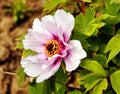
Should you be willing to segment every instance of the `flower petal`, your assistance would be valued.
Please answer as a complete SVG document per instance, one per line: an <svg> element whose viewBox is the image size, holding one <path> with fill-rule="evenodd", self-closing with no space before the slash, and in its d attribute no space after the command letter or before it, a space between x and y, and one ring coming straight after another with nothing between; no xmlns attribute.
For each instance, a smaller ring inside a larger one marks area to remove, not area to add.
<svg viewBox="0 0 120 94"><path fill-rule="evenodd" d="M43 26L47 32L48 33L49 33L53 36L53 40L55 37L58 37L58 34L59 30L55 22L54 21L53 16L48 15L44 17L42 17L41 21Z"/></svg>
<svg viewBox="0 0 120 94"><path fill-rule="evenodd" d="M66 13L65 11L61 9L62 10L57 10L54 16L54 19L59 28L61 28L61 31L66 42L67 42L71 34L71 32L74 26L74 19L73 15L69 14L71 13Z"/></svg>
<svg viewBox="0 0 120 94"><path fill-rule="evenodd" d="M29 56L29 57L22 59L21 64L24 69L24 72L29 76L33 77L37 77L41 72L41 63L35 63L38 61L34 58L36 57Z"/></svg>
<svg viewBox="0 0 120 94"><path fill-rule="evenodd" d="M32 27L34 31L40 33L44 33L44 30L39 19L37 17L35 20L34 18L33 26Z"/></svg>
<svg viewBox="0 0 120 94"><path fill-rule="evenodd" d="M68 54L64 59L66 67L67 72L68 71L72 71L76 69L79 65L80 64L80 60L86 57L86 53L83 49L80 42L76 40L72 40L67 44L69 44L73 46L73 48L68 50Z"/></svg>
<svg viewBox="0 0 120 94"><path fill-rule="evenodd" d="M54 75L59 68L61 63L62 59L59 59L55 60L54 64L53 64L48 67L46 67L42 73L43 74L41 74L38 76L36 81L38 82L42 82L47 79Z"/></svg>
<svg viewBox="0 0 120 94"><path fill-rule="evenodd" d="M47 21L54 23L54 19L53 16L49 15L47 15L41 18L41 22L49 22Z"/></svg>
<svg viewBox="0 0 120 94"><path fill-rule="evenodd" d="M44 45L46 42L48 40L46 35L44 34L40 34L36 32L35 32L31 29L30 28L27 35L26 35L24 40L22 41L25 49L30 49L37 52L43 52L44 50Z"/></svg>

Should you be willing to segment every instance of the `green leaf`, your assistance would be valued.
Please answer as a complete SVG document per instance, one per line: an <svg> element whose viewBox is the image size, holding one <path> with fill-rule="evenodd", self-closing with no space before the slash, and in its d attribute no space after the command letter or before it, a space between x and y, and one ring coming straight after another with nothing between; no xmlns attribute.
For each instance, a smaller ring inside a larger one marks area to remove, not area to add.
<svg viewBox="0 0 120 94"><path fill-rule="evenodd" d="M21 42L17 44L15 48L15 49L19 48L23 48L23 43ZM25 37L25 35L22 36L14 40L20 41L24 39Z"/></svg>
<svg viewBox="0 0 120 94"><path fill-rule="evenodd" d="M17 74L18 78L18 85L20 85L22 81L24 81L26 76L24 72L24 69L22 67L18 70Z"/></svg>
<svg viewBox="0 0 120 94"><path fill-rule="evenodd" d="M108 75L107 74L106 72L98 62L94 60L90 60L86 59L87 60L83 60L80 64L80 66L91 71L95 73L100 74L104 76Z"/></svg>
<svg viewBox="0 0 120 94"><path fill-rule="evenodd" d="M105 78L103 78L103 80L102 78L100 82L99 80L99 83L92 89L91 94L96 94L97 91L97 94L104 94L102 93L104 89L105 90L106 90L108 85L107 79Z"/></svg>
<svg viewBox="0 0 120 94"><path fill-rule="evenodd" d="M89 50L96 51L94 52L98 51L99 47L99 43L100 43L99 39L96 37L91 37L87 39L88 43L90 44L89 49Z"/></svg>
<svg viewBox="0 0 120 94"><path fill-rule="evenodd" d="M120 34L118 34L113 37L112 38L108 43L106 47L105 52L106 52L110 51L109 56L107 62L108 62L116 56L120 51Z"/></svg>
<svg viewBox="0 0 120 94"><path fill-rule="evenodd" d="M83 0L83 2L86 2L91 3L93 1L89 0Z"/></svg>
<svg viewBox="0 0 120 94"><path fill-rule="evenodd" d="M96 23L100 24L99 25L99 27L98 28L104 27L103 26L107 23L103 22L102 21L104 20L110 17L112 17L110 18L114 17L108 14L103 14L99 16L100 17L95 18Z"/></svg>
<svg viewBox="0 0 120 94"><path fill-rule="evenodd" d="M96 21L97 22L98 22L105 19L109 17L112 17L108 14L103 14L101 15L95 19Z"/></svg>
<svg viewBox="0 0 120 94"><path fill-rule="evenodd" d="M73 90L75 91L72 91L66 94L86 94L82 92L77 90Z"/></svg>
<svg viewBox="0 0 120 94"><path fill-rule="evenodd" d="M58 92L54 94L65 94L66 90L66 87L65 86L61 86L61 87L58 91Z"/></svg>
<svg viewBox="0 0 120 94"><path fill-rule="evenodd" d="M18 43L15 48L15 49L22 48L23 48L23 43L21 42L22 43Z"/></svg>
<svg viewBox="0 0 120 94"><path fill-rule="evenodd" d="M115 3L119 3L120 5L120 0L111 0L110 4Z"/></svg>
<svg viewBox="0 0 120 94"><path fill-rule="evenodd" d="M105 0L105 6L107 10L107 12L111 15L115 16L119 10L120 6L119 4L112 3L112 5L110 1L110 0Z"/></svg>
<svg viewBox="0 0 120 94"><path fill-rule="evenodd" d="M35 55L37 53L29 49L25 50L27 49L24 49L22 54L22 58L24 58L30 55Z"/></svg>
<svg viewBox="0 0 120 94"><path fill-rule="evenodd" d="M88 22L92 22L90 21L94 20L95 13L95 9L93 8L87 8L85 16L86 22L87 23Z"/></svg>
<svg viewBox="0 0 120 94"><path fill-rule="evenodd" d="M25 35L22 36L15 39L16 40L23 40L25 37Z"/></svg>
<svg viewBox="0 0 120 94"><path fill-rule="evenodd" d="M44 13L46 10L47 12L51 11L62 4L66 3L68 1L66 0L48 0L48 2L45 2L44 5L44 11L43 9Z"/></svg>
<svg viewBox="0 0 120 94"><path fill-rule="evenodd" d="M93 59L97 61L98 63L99 61L99 65L100 63L103 68L107 68L107 59L104 55L100 54L95 55L93 58Z"/></svg>
<svg viewBox="0 0 120 94"><path fill-rule="evenodd" d="M119 55L118 53L114 59L111 60L119 67L120 67L120 52Z"/></svg>
<svg viewBox="0 0 120 94"><path fill-rule="evenodd" d="M65 84L66 82L67 77L67 73L64 73L63 68L62 70L61 66L56 74L56 80L60 82L61 83ZM57 83L55 83L55 86L58 93L59 91L63 86L61 84ZM61 78L61 76L62 76L62 77Z"/></svg>
<svg viewBox="0 0 120 94"><path fill-rule="evenodd" d="M116 3L109 3L112 1L108 0L105 0L105 6L106 10L105 13L107 13L111 15L112 16L114 17L111 17L106 20L107 22L108 23L113 25L118 23L120 21L119 17L120 18L119 16L120 4Z"/></svg>
<svg viewBox="0 0 120 94"><path fill-rule="evenodd" d="M80 85L84 85L85 87L86 89L87 87L86 91L90 90L91 89L102 79L103 75L99 74L92 73L90 74L89 74L85 76L79 81Z"/></svg>
<svg viewBox="0 0 120 94"><path fill-rule="evenodd" d="M110 69L108 71L108 75L110 75L119 69L116 67L110 67Z"/></svg>
<svg viewBox="0 0 120 94"><path fill-rule="evenodd" d="M120 94L120 70L119 70L115 72L110 76L110 80L113 88L117 94Z"/></svg>
<svg viewBox="0 0 120 94"><path fill-rule="evenodd" d="M33 82L29 84L29 94L51 94L52 90L51 92L50 82L49 81L45 81L41 83L36 83L34 80Z"/></svg>
<svg viewBox="0 0 120 94"><path fill-rule="evenodd" d="M94 8L87 8L86 13L86 15L83 15L81 12L80 14L76 16L75 21L75 25L76 23L74 30L74 31L78 32L87 36L96 35L97 34L97 30L99 27L104 26L104 24L100 22L99 23L99 19L98 21L94 21L97 19L94 18L95 14L95 12Z"/></svg>
<svg viewBox="0 0 120 94"><path fill-rule="evenodd" d="M29 84L29 94L42 94L43 90L44 86L43 88L44 84L45 83L39 83L33 82Z"/></svg>
<svg viewBox="0 0 120 94"><path fill-rule="evenodd" d="M91 73L91 71L84 69L80 69L79 72L80 77L82 77L86 75Z"/></svg>

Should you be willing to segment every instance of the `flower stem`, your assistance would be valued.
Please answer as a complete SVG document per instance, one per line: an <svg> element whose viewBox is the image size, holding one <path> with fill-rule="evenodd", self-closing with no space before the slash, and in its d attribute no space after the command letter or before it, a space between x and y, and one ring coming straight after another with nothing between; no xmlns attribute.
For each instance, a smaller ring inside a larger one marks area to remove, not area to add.
<svg viewBox="0 0 120 94"><path fill-rule="evenodd" d="M83 1L81 0L77 3L77 5L78 7L81 12L85 15L85 6ZM81 2L81 6L80 7L79 2Z"/></svg>
<svg viewBox="0 0 120 94"><path fill-rule="evenodd" d="M53 78L50 78L50 80L51 80L58 83L59 84L67 88L67 89L71 89L69 88L78 90L82 91L82 89L76 87L72 87L62 83L58 81Z"/></svg>
<svg viewBox="0 0 120 94"><path fill-rule="evenodd" d="M50 80L51 80L58 83L59 84L67 88L68 88L67 85L64 84L58 81L53 78L50 78Z"/></svg>

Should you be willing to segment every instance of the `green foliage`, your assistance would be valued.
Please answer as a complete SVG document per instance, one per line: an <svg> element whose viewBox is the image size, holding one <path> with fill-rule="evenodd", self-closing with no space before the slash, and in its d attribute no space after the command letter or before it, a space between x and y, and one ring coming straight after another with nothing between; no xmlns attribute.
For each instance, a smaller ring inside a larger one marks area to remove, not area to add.
<svg viewBox="0 0 120 94"><path fill-rule="evenodd" d="M118 34L114 36L108 43L106 47L105 52L106 52L110 51L108 59L107 63L108 62L116 56L120 51L120 34Z"/></svg>
<svg viewBox="0 0 120 94"><path fill-rule="evenodd" d="M32 9L28 6L27 5L27 1L25 0L14 0L12 4L5 5L10 8L6 8L5 11L6 12L11 12L13 15L14 20L17 22L23 19L24 19L25 16L29 16L32 14L28 13L26 13Z"/></svg>
<svg viewBox="0 0 120 94"><path fill-rule="evenodd" d="M44 10L42 11L47 12L49 12L53 10L58 7L63 6L61 5L67 2L67 0L48 0L47 3L44 4Z"/></svg>
<svg viewBox="0 0 120 94"><path fill-rule="evenodd" d="M52 91L50 85L50 81L46 81L42 83L37 83L34 81L30 83L29 86L29 94L51 94Z"/></svg>
<svg viewBox="0 0 120 94"><path fill-rule="evenodd" d="M120 53L116 55L115 58L114 57L112 61L119 67L120 67Z"/></svg>
<svg viewBox="0 0 120 94"><path fill-rule="evenodd" d="M83 60L80 65L82 67L91 71L95 73L100 74L104 76L106 76L106 72L98 62L93 60L89 60L85 59L87 60Z"/></svg>
<svg viewBox="0 0 120 94"><path fill-rule="evenodd" d="M24 58L30 55L35 55L37 53L33 51L28 49L29 50L24 49L22 54L22 58Z"/></svg>
<svg viewBox="0 0 120 94"><path fill-rule="evenodd" d="M93 1L91 0L83 0L83 2L89 2L89 3Z"/></svg>
<svg viewBox="0 0 120 94"><path fill-rule="evenodd" d="M67 93L70 94L86 94L77 90L74 90L74 91Z"/></svg>
<svg viewBox="0 0 120 94"><path fill-rule="evenodd" d="M120 12L119 13L120 8L120 5L116 3L113 3L111 4L110 0L105 0L106 11L105 12L113 16L110 20L109 18L108 21L110 24L114 24L119 22L120 21L119 17L120 19L120 14L119 16ZM113 1L115 0L111 0Z"/></svg>
<svg viewBox="0 0 120 94"><path fill-rule="evenodd" d="M83 86L88 89L85 90L87 91L91 89L95 86L96 86L98 82L102 79L103 75L94 73L90 73L92 74L89 74L85 76L79 81L80 85L85 85Z"/></svg>
<svg viewBox="0 0 120 94"><path fill-rule="evenodd" d="M108 85L107 80L105 77L106 77L108 73L103 69L101 65L97 62L98 61L100 61L102 62L102 61L98 59L102 58L102 60L106 63L107 60L103 57L105 56L97 55L99 56L93 57L97 60L97 61L95 61L96 60L89 60L87 59L82 61L80 65L82 67L86 69L91 71L93 73L90 73L84 76L83 75L81 80L80 78L80 85L84 85L85 89L86 87L86 91L92 90L91 91L91 93L89 94L96 94L96 92L99 92L99 94L102 94L103 90L106 90ZM104 84L104 88L103 86Z"/></svg>
<svg viewBox="0 0 120 94"><path fill-rule="evenodd" d="M117 71L116 71L110 76L110 80L113 88L117 94L120 94L120 70Z"/></svg>
<svg viewBox="0 0 120 94"><path fill-rule="evenodd" d="M108 85L107 79L105 78L104 78L100 81L99 82L93 89L92 88L91 94L96 94L97 91L97 94L103 94L103 90L106 90Z"/></svg>
<svg viewBox="0 0 120 94"><path fill-rule="evenodd" d="M23 48L23 44L24 43L20 42L16 45L15 49L22 48ZM15 40L20 41L24 39L24 35L20 37Z"/></svg>
<svg viewBox="0 0 120 94"><path fill-rule="evenodd" d="M22 44L21 42L17 44L15 48L15 49L22 48L23 48L23 42Z"/></svg>
<svg viewBox="0 0 120 94"><path fill-rule="evenodd" d="M120 0L111 0L110 4L111 2L111 4L114 3L120 3Z"/></svg>
<svg viewBox="0 0 120 94"><path fill-rule="evenodd" d="M64 84L65 85L66 84L67 74L66 72L65 74L63 70L60 66L60 68L56 74L56 80ZM66 89L67 88L59 83L55 83L56 90L56 94L64 94ZM61 78L61 76L62 76L62 77Z"/></svg>
<svg viewBox="0 0 120 94"><path fill-rule="evenodd" d="M115 16L119 10L120 7L119 4L112 3L111 5L110 0L105 0L105 5L108 13Z"/></svg>
<svg viewBox="0 0 120 94"><path fill-rule="evenodd" d="M17 73L18 79L18 85L19 85L24 81L26 76L24 72L23 68L20 68Z"/></svg>
<svg viewBox="0 0 120 94"><path fill-rule="evenodd" d="M88 36L92 35L99 26L99 24L96 24L94 18L95 13L94 9L89 8L89 10L88 8L85 17L84 14L80 13L79 16L78 14L75 20L76 25L75 26L75 31L76 31L85 35Z"/></svg>
<svg viewBox="0 0 120 94"><path fill-rule="evenodd" d="M105 25L105 23L101 21L109 17L111 16L107 14L104 14L97 18L94 18L95 14L95 9L93 8L88 8L86 11L86 15L85 15L82 13L81 13L78 15L77 16L75 20L76 25L75 26L75 30L73 30L77 32L75 33L80 33L86 35L87 36L96 35L98 31L98 27L99 28Z"/></svg>
<svg viewBox="0 0 120 94"><path fill-rule="evenodd" d="M100 54L96 55L92 58L95 60L98 62L99 62L99 65L100 63L103 68L107 68L107 59L104 55Z"/></svg>

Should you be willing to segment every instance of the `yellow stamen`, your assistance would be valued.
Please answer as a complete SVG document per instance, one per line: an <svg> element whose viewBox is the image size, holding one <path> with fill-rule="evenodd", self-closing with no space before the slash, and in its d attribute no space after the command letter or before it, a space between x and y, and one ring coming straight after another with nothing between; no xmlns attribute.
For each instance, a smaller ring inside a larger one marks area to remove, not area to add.
<svg viewBox="0 0 120 94"><path fill-rule="evenodd" d="M60 43L56 40L48 40L46 44L45 49L46 54L48 57L52 57L54 55L59 53L60 51Z"/></svg>

